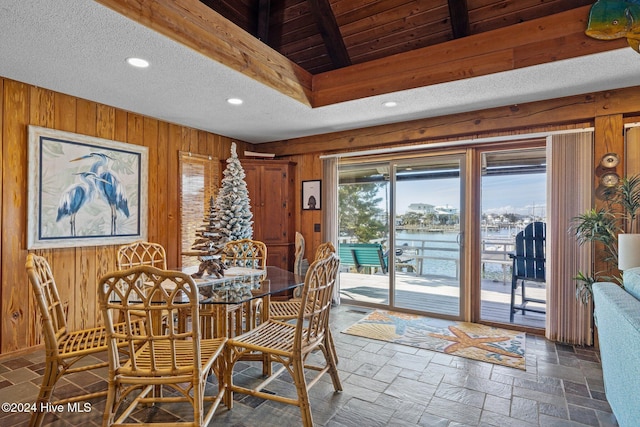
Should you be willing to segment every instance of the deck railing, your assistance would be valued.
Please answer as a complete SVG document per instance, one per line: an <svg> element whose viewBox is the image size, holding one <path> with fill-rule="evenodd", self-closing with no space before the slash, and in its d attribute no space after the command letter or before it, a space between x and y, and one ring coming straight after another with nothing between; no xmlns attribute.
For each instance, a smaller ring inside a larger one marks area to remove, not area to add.
<svg viewBox="0 0 640 427"><path fill-rule="evenodd" d="M450 262L455 264L455 278L459 278L459 247L457 242L435 238L429 239L411 239L403 238L397 240L396 251L396 269L413 272L420 276L431 273L428 263L438 262L441 266L443 262ZM501 265L503 276L503 281L506 282L512 262L508 255L514 251L514 243L512 239L488 238L481 241L481 258L483 278L485 277L487 263Z"/></svg>

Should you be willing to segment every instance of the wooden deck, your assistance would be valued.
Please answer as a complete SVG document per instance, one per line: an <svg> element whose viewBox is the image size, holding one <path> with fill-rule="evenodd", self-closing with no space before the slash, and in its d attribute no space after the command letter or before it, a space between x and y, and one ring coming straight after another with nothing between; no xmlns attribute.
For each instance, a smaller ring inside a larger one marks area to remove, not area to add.
<svg viewBox="0 0 640 427"><path fill-rule="evenodd" d="M438 314L458 316L459 307L459 291L454 279L430 276L418 276L412 273L396 272L396 286L395 307ZM388 304L388 275L378 274L364 274L345 272L340 272L341 301L347 304L351 301L373 304ZM481 303L481 320L509 324L510 290L510 281L482 280ZM518 311L515 315L513 324L542 329L545 327L545 315L531 312L522 313ZM544 299L546 291L544 284L527 283L527 296ZM516 295L516 305L518 300L520 288Z"/></svg>

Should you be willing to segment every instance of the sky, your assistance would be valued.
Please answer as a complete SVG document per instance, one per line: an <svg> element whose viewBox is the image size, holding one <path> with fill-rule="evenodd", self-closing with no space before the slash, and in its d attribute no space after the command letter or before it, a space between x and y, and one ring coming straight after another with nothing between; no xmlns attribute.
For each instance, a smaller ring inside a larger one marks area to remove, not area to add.
<svg viewBox="0 0 640 427"><path fill-rule="evenodd" d="M530 214L541 216L546 205L546 174L530 174L526 175L496 176L483 177L482 184L482 213L503 214L507 213ZM404 214L411 203L425 203L437 206L448 205L460 209L460 192L457 178L426 181L398 182L397 209L398 214ZM384 191L380 196L385 197Z"/></svg>

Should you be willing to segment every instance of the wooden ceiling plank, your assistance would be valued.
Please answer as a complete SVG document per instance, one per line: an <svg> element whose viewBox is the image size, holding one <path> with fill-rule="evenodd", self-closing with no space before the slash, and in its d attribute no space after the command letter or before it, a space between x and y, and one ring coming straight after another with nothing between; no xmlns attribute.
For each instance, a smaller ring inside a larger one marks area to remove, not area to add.
<svg viewBox="0 0 640 427"><path fill-rule="evenodd" d="M307 0L281 0L276 2L274 6L280 9L280 20L279 24L285 25L293 21L303 18L310 17L310 7Z"/></svg>
<svg viewBox="0 0 640 427"><path fill-rule="evenodd" d="M421 27L427 27L427 29L434 27L451 27L446 22L449 16L449 12L447 6L443 6L417 11L402 7L388 11L383 15L373 15L366 19L362 19L348 22L343 22L342 17L339 17L341 32L347 43L347 45L352 46L350 40L354 38L359 39L372 39L381 35L391 35L397 31L412 30L417 34L428 34L429 31L422 30Z"/></svg>
<svg viewBox="0 0 640 427"><path fill-rule="evenodd" d="M449 15L447 8L440 8L431 15L429 21L419 20L422 24L418 26L413 26L410 17L405 21L396 21L377 26L354 35L344 35L345 43L349 46L352 62L358 63L373 59L448 41L452 38L450 26L446 21Z"/></svg>
<svg viewBox="0 0 640 427"><path fill-rule="evenodd" d="M281 27L281 32L280 36L283 49L292 44L308 44L308 37L315 37L323 44L323 40L314 21L310 20L306 25L297 26L294 30L288 27Z"/></svg>
<svg viewBox="0 0 640 427"><path fill-rule="evenodd" d="M256 13L254 9L251 5L252 0L198 0L200 1L249 33L255 34L256 28L254 17Z"/></svg>
<svg viewBox="0 0 640 427"><path fill-rule="evenodd" d="M594 0L570 0L571 7L567 7L567 0L556 0L541 2L538 0L520 0L516 2L507 2L499 8L494 5L486 5L474 8L469 7L470 32L474 34L493 30L497 28L513 25L526 21L563 12L571 8L575 8L592 4Z"/></svg>
<svg viewBox="0 0 640 427"><path fill-rule="evenodd" d="M404 16L409 16L413 12L424 9L428 10L432 8L431 6L424 6L428 3L434 3L432 1L400 0L369 0L359 3L352 0L347 0L343 1L336 1L332 6L336 19L340 22L341 26L358 21L367 21L370 25L382 17L385 19L387 15L396 13L402 9Z"/></svg>
<svg viewBox="0 0 640 427"><path fill-rule="evenodd" d="M345 67L351 65L351 61L335 17L331 8L329 0L308 0L314 18L326 46L329 56L332 60L333 64L338 68Z"/></svg>
<svg viewBox="0 0 640 427"><path fill-rule="evenodd" d="M97 2L174 40L197 51L202 54L305 104L310 106L312 75L304 69L258 40L216 12L198 1L184 0L156 0L152 2L144 0L96 0Z"/></svg>
<svg viewBox="0 0 640 427"><path fill-rule="evenodd" d="M448 5L453 35L454 39L464 37L470 34L469 17L468 9L466 0L448 0Z"/></svg>

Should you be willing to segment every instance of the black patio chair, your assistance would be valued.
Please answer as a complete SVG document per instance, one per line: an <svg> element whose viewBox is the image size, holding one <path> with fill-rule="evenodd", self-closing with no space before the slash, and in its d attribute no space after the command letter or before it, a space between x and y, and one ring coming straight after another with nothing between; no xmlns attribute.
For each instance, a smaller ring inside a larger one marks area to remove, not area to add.
<svg viewBox="0 0 640 427"><path fill-rule="evenodd" d="M528 306L529 303L545 304L546 300L535 298L526 297L526 283L531 282L546 283L546 256L545 252L546 236L546 224L543 222L533 222L525 227L525 229L516 235L515 246L515 253L509 255L513 261L512 272L512 283L510 309L510 322L514 322L514 313L521 309L523 315L527 311L545 314L547 308L538 306ZM521 297L520 304L516 305L515 300L519 281L521 288Z"/></svg>

